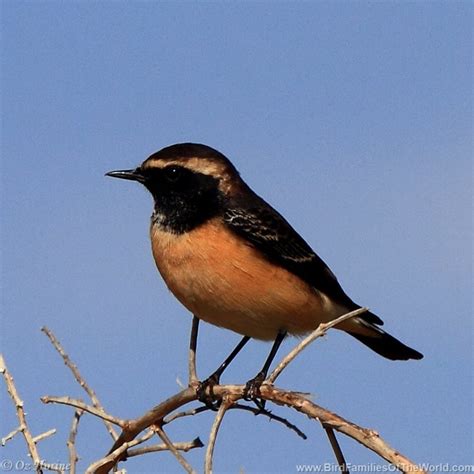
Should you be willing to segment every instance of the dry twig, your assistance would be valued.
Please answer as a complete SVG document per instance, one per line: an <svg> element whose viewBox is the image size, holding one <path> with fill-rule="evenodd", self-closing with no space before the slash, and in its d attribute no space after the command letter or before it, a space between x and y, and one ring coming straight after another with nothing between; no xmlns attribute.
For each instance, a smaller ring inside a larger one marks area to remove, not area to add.
<svg viewBox="0 0 474 474"><path fill-rule="evenodd" d="M21 428L19 427L17 427L1 439L1 445L4 446L5 446L7 442L14 438L15 436L21 432Z"/></svg>
<svg viewBox="0 0 474 474"><path fill-rule="evenodd" d="M33 438L33 442L36 444L41 441L55 434L57 430L54 428L36 436Z"/></svg>
<svg viewBox="0 0 474 474"><path fill-rule="evenodd" d="M166 424L168 424L175 420L179 418L191 416L207 411L211 409L205 405L201 406L184 411L176 412L172 413L168 416L167 416L163 419L162 426Z"/></svg>
<svg viewBox="0 0 474 474"><path fill-rule="evenodd" d="M351 422L328 410L317 405L299 394L281 390L267 385L261 388L262 398L281 404L287 405L308 416L320 422L324 428L328 427L334 430L344 434L371 450L403 472L411 472L425 473L425 471L415 463L391 447L388 443L384 441L376 431L361 427Z"/></svg>
<svg viewBox="0 0 474 474"><path fill-rule="evenodd" d="M236 409L250 412L256 415L268 417L270 421L271 420L275 421L284 425L289 429L293 431L300 437L305 440L307 439L307 435L302 431L295 425L285 418L275 414L268 410L242 404L236 403L229 407L229 409Z"/></svg>
<svg viewBox="0 0 474 474"><path fill-rule="evenodd" d="M52 344L63 360L65 364L71 371L74 377L81 387L83 388L90 398L94 407L104 412L105 411L96 394L92 388L87 384L84 378L80 373L78 368L71 360L51 330L45 326L40 329L49 339ZM107 419L103 418L105 424L108 431L113 439L116 440L118 436L112 425Z"/></svg>
<svg viewBox="0 0 474 474"><path fill-rule="evenodd" d="M143 447L139 448L131 449L127 451L127 456L128 458L148 453L165 451L169 450L168 445L164 444L156 444ZM197 448L201 448L204 446L202 442L199 438L196 438L190 442L183 442L173 443L173 445L177 450L187 452L193 449Z"/></svg>
<svg viewBox="0 0 474 474"><path fill-rule="evenodd" d="M126 421L122 420L111 415L107 413L102 409L91 406L86 404L81 400L72 398L67 396L61 397L48 396L44 396L39 399L46 404L53 403L67 405L91 414L103 420L116 425L122 428L126 425Z"/></svg>
<svg viewBox="0 0 474 474"><path fill-rule="evenodd" d="M205 474L212 474L213 454L218 432L224 416L226 412L229 407L233 403L231 399L225 396L224 396L214 420L210 433L209 438L208 445L205 456L205 463L204 470Z"/></svg>
<svg viewBox="0 0 474 474"><path fill-rule="evenodd" d="M311 333L304 339L292 350L283 359L268 377L265 382L270 384L274 383L277 378L288 365L311 343L318 338L324 336L329 329L334 327L350 318L357 316L369 310L365 307L364 307L343 315L327 323L321 323L316 330Z"/></svg>
<svg viewBox="0 0 474 474"><path fill-rule="evenodd" d="M300 393L286 391L266 384L261 387L260 394L263 399L282 405L286 405L318 421L325 427L329 427L357 441L383 458L404 472L425 472L412 461L391 447L373 430L367 429L350 422L326 409L317 405ZM142 431L153 424L159 424L165 416L186 404L197 399L195 391L191 388L187 388L156 406L137 419L127 421L124 430L112 448L115 454L113 458L108 456L109 462L101 462L100 466L95 472L99 474L106 474L119 460L123 460L119 453L123 454L126 450L119 449L124 445L130 446L130 442ZM219 400L225 395L235 401L242 398L245 385L219 385L214 387L214 393Z"/></svg>
<svg viewBox="0 0 474 474"><path fill-rule="evenodd" d="M18 393L12 376L8 370L3 355L0 353L0 372L3 376L7 387L7 390L15 406L19 424L18 428L10 433L6 438L10 439L18 433L21 432L25 440L28 450L30 456L38 473L42 473L41 467L42 463L36 444L26 421L23 401L20 398Z"/></svg>
<svg viewBox="0 0 474 474"><path fill-rule="evenodd" d="M67 442L67 446L69 454L69 458L70 474L75 474L76 470L76 465L79 459L76 448L76 439L79 422L81 417L84 412L80 409L76 409L72 421L69 436Z"/></svg>
<svg viewBox="0 0 474 474"><path fill-rule="evenodd" d="M121 461L129 457L151 452L170 450L188 472L195 472L179 451L203 446L199 439L189 443L172 443L163 430L162 426L182 417L194 415L206 411L208 407L200 407L184 411L176 411L189 403L197 400L196 386L198 380L196 372L196 351L199 320L195 317L191 334L189 356L189 386L151 409L140 417L132 420L123 420L107 414L102 407L90 406L81 401L67 397L42 397L43 403L58 403L71 406L79 410L88 412L112 424L118 425L122 430L108 455L89 466L87 473L106 474ZM364 312L367 308L362 308L320 326L285 357L260 388L260 397L265 400L290 407L321 423L329 438L339 464L343 470L347 467L335 435L334 430L355 440L374 452L403 472L424 472L421 468L388 445L375 431L358 426L314 403L303 393L282 390L271 385L294 358L311 342L325 334L327 330L348 319ZM267 416L283 423L302 436L306 436L288 421L269 412L260 412L256 409L235 402L243 398L244 385L217 385L213 387L214 396L221 404L211 429L205 462L205 472L211 474L214 448L219 428L225 413L230 408L243 409ZM165 443L130 449L150 439L155 432ZM143 430L148 430L142 437L136 438Z"/></svg>
<svg viewBox="0 0 474 474"><path fill-rule="evenodd" d="M172 442L164 431L159 425L154 425L153 429L156 433L162 440L171 453L175 456L178 461L188 474L196 474L196 472L179 451Z"/></svg>
<svg viewBox="0 0 474 474"><path fill-rule="evenodd" d="M128 449L132 447L136 446L148 440L155 435L154 434L153 430L149 430L145 435L138 439L134 439L128 442L123 443L114 450L113 450L106 456L93 463L89 466L85 472L85 474L95 474L101 472L107 473L117 464L119 460L126 458L126 454Z"/></svg>

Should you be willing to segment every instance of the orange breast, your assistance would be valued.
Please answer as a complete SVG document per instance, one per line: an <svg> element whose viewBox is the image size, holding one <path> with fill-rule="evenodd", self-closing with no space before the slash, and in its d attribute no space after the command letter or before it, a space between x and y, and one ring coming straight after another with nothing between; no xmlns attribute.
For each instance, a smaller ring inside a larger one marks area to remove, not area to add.
<svg viewBox="0 0 474 474"><path fill-rule="evenodd" d="M301 334L316 328L320 322L332 319L334 315L325 298L293 274L267 261L259 252L226 229L218 219L213 219L208 223L182 235L176 235L163 231L157 225L152 225L150 233L154 258L157 266L168 287L183 305L196 316L208 322L254 338L269 340L274 338L279 330L286 330L290 333Z"/></svg>

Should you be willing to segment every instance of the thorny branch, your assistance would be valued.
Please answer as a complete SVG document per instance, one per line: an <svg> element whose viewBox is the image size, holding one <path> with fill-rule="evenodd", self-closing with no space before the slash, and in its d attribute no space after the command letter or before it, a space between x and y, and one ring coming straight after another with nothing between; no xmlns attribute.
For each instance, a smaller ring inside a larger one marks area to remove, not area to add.
<svg viewBox="0 0 474 474"><path fill-rule="evenodd" d="M163 443L161 444L156 444L138 448L128 450L127 454L128 458L141 455L148 453L164 451L168 450L168 446ZM174 443L174 446L177 450L187 452L195 448L200 448L204 446L203 442L198 438L196 438L190 442L182 442Z"/></svg>
<svg viewBox="0 0 474 474"><path fill-rule="evenodd" d="M258 415L268 417L269 419L280 423L296 433L300 437L306 440L307 438L306 434L301 431L298 427L284 418L273 413L266 409L257 408L252 406L236 403L235 403L227 408L229 409L246 411ZM200 413L211 410L206 406L200 406L185 411L175 412L163 419L163 425L170 423L176 419L189 416L194 416Z"/></svg>
<svg viewBox="0 0 474 474"><path fill-rule="evenodd" d="M75 444L79 420L85 412L101 419L106 425L109 432L115 434L113 446L107 455L91 464L85 473L105 474L116 468L118 463L130 457L152 452L169 451L174 455L187 472L196 472L179 452L202 447L202 442L197 438L192 441L173 443L163 430L164 426L179 418L196 415L209 409L201 406L183 411L183 407L197 400L196 388L199 381L196 370L196 352L199 320L194 316L190 341L188 367L189 376L188 387L155 406L138 418L130 420L123 419L110 415L99 402L93 390L87 385L77 369L50 330L43 329L81 386L86 390L92 401L92 406L80 400L65 396L61 397L45 396L40 399L45 403L53 403L71 406L75 411L67 444L72 474L74 474L78 457ZM361 427L312 402L306 394L279 389L273 386L274 381L301 351L316 339L326 334L329 329L367 310L362 308L320 326L284 357L260 388L260 396L262 400L270 401L278 405L289 407L319 422L327 434L342 473L347 471L345 460L335 435L336 431L353 439L374 452L403 472L425 472L418 466L386 443L375 431ZM205 472L211 474L216 440L225 412L230 409L240 409L266 416L283 424L305 439L304 433L287 420L266 410L262 410L237 402L243 399L245 385L215 385L212 393L220 406L211 429L205 457ZM157 435L162 439L163 443L137 447ZM18 428L1 440L6 442L22 430ZM120 435L116 435L112 425L118 426L122 431ZM0 371L5 376L3 359L0 359Z"/></svg>
<svg viewBox="0 0 474 474"><path fill-rule="evenodd" d="M169 438L167 434L164 431L159 425L154 425L153 429L162 440L166 446L175 457L188 474L196 474L196 472L186 460Z"/></svg>
<svg viewBox="0 0 474 474"><path fill-rule="evenodd" d="M20 433L22 433L26 443L29 455L31 457L37 473L42 473L43 469L58 470L46 464L41 458L38 451L37 444L40 441L54 434L57 431L53 429L34 437L31 432L26 420L26 416L24 408L24 404L19 395L12 376L7 367L3 355L0 353L0 374L2 374L6 384L7 390L15 406L19 426L2 439L2 445L4 445L15 436Z"/></svg>
<svg viewBox="0 0 474 474"><path fill-rule="evenodd" d="M104 411L102 406L97 396L92 388L87 383L79 371L76 365L72 362L51 330L45 326L40 329L49 339L52 344L63 360L65 364L70 370L76 380L88 395L92 402L93 406L99 410ZM116 440L118 436L111 423L107 419L103 419L108 431L113 439Z"/></svg>

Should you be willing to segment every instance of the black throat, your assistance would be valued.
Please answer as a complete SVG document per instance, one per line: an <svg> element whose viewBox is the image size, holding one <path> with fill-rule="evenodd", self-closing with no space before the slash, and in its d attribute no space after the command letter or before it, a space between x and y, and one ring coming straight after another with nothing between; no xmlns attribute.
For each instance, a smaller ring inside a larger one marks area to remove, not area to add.
<svg viewBox="0 0 474 474"><path fill-rule="evenodd" d="M151 218L153 224L168 232L179 235L190 231L204 224L213 218L221 214L224 198L219 191L217 187L212 187L205 189L194 190L187 192L182 190L178 193L173 192L169 193L156 195L152 193L155 201L153 214Z"/></svg>

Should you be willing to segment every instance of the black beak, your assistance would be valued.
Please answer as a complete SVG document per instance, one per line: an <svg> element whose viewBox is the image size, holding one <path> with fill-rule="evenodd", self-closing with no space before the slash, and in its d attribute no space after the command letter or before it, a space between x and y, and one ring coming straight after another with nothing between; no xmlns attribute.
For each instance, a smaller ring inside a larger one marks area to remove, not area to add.
<svg viewBox="0 0 474 474"><path fill-rule="evenodd" d="M105 176L136 181L143 183L145 182L145 177L141 171L139 167L135 169L131 170L121 170L111 171L106 173Z"/></svg>

